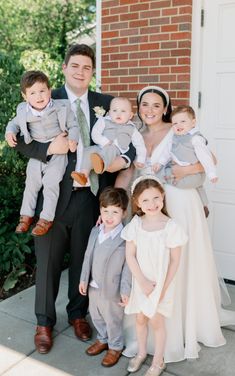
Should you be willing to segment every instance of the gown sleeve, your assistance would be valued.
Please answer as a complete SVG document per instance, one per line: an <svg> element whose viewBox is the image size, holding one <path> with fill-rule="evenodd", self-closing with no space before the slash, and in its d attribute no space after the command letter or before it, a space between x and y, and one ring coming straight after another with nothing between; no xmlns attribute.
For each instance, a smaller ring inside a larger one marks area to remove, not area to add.
<svg viewBox="0 0 235 376"><path fill-rule="evenodd" d="M124 227L121 233L121 236L124 240L129 241L133 241L136 243L137 234L138 228L138 224L139 220L138 216L134 216L132 220Z"/></svg>
<svg viewBox="0 0 235 376"><path fill-rule="evenodd" d="M186 244L188 240L188 237L183 229L179 224L172 220L171 219L167 229L166 242L166 246L169 248L175 248L179 246L182 246Z"/></svg>

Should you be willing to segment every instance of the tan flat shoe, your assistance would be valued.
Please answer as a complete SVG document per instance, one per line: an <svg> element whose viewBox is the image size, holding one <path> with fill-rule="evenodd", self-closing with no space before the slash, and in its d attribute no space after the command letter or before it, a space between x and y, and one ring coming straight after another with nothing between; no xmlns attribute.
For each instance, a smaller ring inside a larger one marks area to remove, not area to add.
<svg viewBox="0 0 235 376"><path fill-rule="evenodd" d="M139 355L136 355L135 357L130 360L128 365L127 370L129 372L137 372L139 370L146 359L147 357L147 355L143 356Z"/></svg>
<svg viewBox="0 0 235 376"><path fill-rule="evenodd" d="M151 366L145 374L144 376L158 376L162 374L166 368L166 364L164 362L160 365L157 365Z"/></svg>

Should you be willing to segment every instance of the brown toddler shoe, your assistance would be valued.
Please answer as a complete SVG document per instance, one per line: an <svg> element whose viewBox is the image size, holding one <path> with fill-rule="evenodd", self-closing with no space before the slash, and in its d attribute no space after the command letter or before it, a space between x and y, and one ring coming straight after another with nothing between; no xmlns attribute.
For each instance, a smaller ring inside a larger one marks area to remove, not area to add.
<svg viewBox="0 0 235 376"><path fill-rule="evenodd" d="M80 185L85 186L87 182L87 176L86 178L85 174L79 172L73 171L71 174L71 176L73 179L74 180L80 184Z"/></svg>
<svg viewBox="0 0 235 376"><path fill-rule="evenodd" d="M104 357L101 364L105 367L111 367L115 365L118 361L122 354L122 351L124 350L118 350L108 349L105 356Z"/></svg>
<svg viewBox="0 0 235 376"><path fill-rule="evenodd" d="M36 224L36 225L33 229L31 233L34 236L40 236L44 235L49 231L53 224L53 221L48 221L44 219L40 218Z"/></svg>
<svg viewBox="0 0 235 376"><path fill-rule="evenodd" d="M34 220L34 217L31 217L23 215L21 216L20 217L19 224L17 226L15 230L16 233L21 234L19 233L24 233L28 231L30 227Z"/></svg>
<svg viewBox="0 0 235 376"><path fill-rule="evenodd" d="M106 343L102 343L98 340L97 339L95 343L94 343L86 349L86 353L91 356L94 356L99 354L105 350L109 349L108 348L108 344Z"/></svg>

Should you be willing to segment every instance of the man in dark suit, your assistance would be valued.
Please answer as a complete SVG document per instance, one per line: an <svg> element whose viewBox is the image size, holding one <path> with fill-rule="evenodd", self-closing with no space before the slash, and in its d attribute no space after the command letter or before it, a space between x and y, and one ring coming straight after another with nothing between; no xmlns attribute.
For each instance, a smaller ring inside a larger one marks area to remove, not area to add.
<svg viewBox="0 0 235 376"><path fill-rule="evenodd" d="M71 179L71 173L80 165L83 145L80 139L77 152L73 153L69 152L67 169L60 185L60 193L54 223L51 229L46 235L35 238L35 249L37 262L35 312L37 319L37 327L35 337L35 344L38 352L44 354L49 352L53 344L52 337L52 329L56 322L55 302L57 297L65 251L70 250L70 256L68 293L69 301L67 307L68 321L74 328L76 336L83 341L90 339L91 335L91 329L85 317L87 313L88 303L87 297L80 294L78 288L83 260L90 232L98 216L98 199L93 194L89 186L80 187ZM65 85L53 91L52 95L53 99L69 99L73 110L76 115L77 98L80 98L80 105L91 131L96 119L94 107L99 106L108 111L112 96L90 91L88 87L92 78L95 66L95 58L93 50L86 45L77 44L70 47L68 51L62 68L65 78ZM16 149L25 155L46 162L51 154L62 154L68 151L66 135L62 134L49 144L40 144L34 141L26 146L20 137ZM99 178L99 184L100 190L106 186L114 183L114 179L109 179L114 174L104 173Z"/></svg>

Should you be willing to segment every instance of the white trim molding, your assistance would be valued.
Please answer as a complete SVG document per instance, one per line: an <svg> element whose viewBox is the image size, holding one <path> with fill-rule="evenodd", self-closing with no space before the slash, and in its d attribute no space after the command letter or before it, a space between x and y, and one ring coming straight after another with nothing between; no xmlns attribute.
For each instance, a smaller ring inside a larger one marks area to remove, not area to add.
<svg viewBox="0 0 235 376"><path fill-rule="evenodd" d="M101 28L102 0L96 0L96 91L99 92L101 91L101 47L102 39Z"/></svg>

